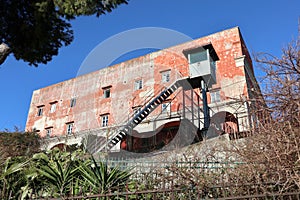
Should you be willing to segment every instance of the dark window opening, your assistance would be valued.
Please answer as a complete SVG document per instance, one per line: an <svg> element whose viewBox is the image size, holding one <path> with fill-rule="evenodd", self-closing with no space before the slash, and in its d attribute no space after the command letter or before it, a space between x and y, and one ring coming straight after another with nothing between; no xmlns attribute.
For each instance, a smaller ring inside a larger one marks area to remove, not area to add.
<svg viewBox="0 0 300 200"><path fill-rule="evenodd" d="M110 92L111 94L110 88L107 88L103 89L104 91L103 90L104 98L110 98Z"/></svg>
<svg viewBox="0 0 300 200"><path fill-rule="evenodd" d="M74 122L71 122L66 124L67 128L67 134L69 135L73 133Z"/></svg>
<svg viewBox="0 0 300 200"><path fill-rule="evenodd" d="M70 102L70 107L75 107L76 103L76 98L72 98Z"/></svg>
<svg viewBox="0 0 300 200"><path fill-rule="evenodd" d="M37 116L42 116L43 114L44 106L39 106L38 109Z"/></svg>

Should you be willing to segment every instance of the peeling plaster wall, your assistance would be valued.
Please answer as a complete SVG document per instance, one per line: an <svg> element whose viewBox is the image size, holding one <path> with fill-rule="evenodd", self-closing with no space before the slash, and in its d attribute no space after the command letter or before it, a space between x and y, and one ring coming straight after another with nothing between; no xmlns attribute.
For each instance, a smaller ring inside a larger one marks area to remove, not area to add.
<svg viewBox="0 0 300 200"><path fill-rule="evenodd" d="M213 46L220 60L216 63L217 84L213 86L212 91L219 89L220 91L222 102L228 102L243 98L247 99L248 97L244 66L243 64L237 64L235 59L243 56L243 52L247 54L247 59L251 60L241 37L239 28L235 27L182 44L165 49L118 64L47 87L34 91L32 97L27 120L26 129L31 130L34 128L40 131L41 137L46 135L45 128L49 127L53 127L53 135L66 135L66 123L70 122L74 122L74 131L79 131L99 128L101 125L101 116L105 114L109 114L109 125L120 125L125 123L130 117L133 112L133 107L144 105L146 99L152 98L162 90L180 78L189 76L189 68L187 58L183 55L183 50L201 46L211 43ZM182 97L180 95L171 102L171 112L177 112L182 102ZM162 83L161 72L171 69L171 80L167 83ZM139 90L134 90L134 82L139 79L143 79L143 88ZM226 106L219 106L215 104L209 104L216 110L229 110L234 113L234 109L227 109ZM103 88L110 87L110 98L103 98ZM42 116L37 116L37 107L44 104L44 111ZM56 112L50 113L50 102L57 102ZM162 112L160 107L159 107L150 114L149 118L154 117ZM71 98L76 98L76 103L75 107L70 107ZM173 100L174 96L172 96L168 98Z"/></svg>

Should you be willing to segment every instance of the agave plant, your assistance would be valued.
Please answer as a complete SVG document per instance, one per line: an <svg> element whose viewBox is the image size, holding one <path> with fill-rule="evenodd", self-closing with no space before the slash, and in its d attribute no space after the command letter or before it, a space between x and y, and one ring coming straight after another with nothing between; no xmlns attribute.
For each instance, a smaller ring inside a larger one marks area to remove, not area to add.
<svg viewBox="0 0 300 200"><path fill-rule="evenodd" d="M111 167L113 168L108 167L105 163L101 162L96 162L94 158L92 156L91 158L87 160L81 165L80 164L79 171L81 172L82 180L82 185L87 186L84 188L86 191L90 191L95 194L102 194L110 192L110 193L123 190L128 182L131 175L130 171L128 170L120 170L119 167Z"/></svg>
<svg viewBox="0 0 300 200"><path fill-rule="evenodd" d="M14 158L16 159L9 158L1 165L0 184L0 198L3 199L12 199L10 198L16 199L20 197L22 192L21 188L25 185L26 185L26 177L24 171L23 171L29 162L29 160L25 161L20 157Z"/></svg>
<svg viewBox="0 0 300 200"><path fill-rule="evenodd" d="M80 158L78 156L79 153L77 151L72 153L67 152L63 152L57 149L56 149L46 153L39 153L34 155L32 159L36 161L36 166L35 166L38 176L34 181L43 184L43 190L44 188L43 194L38 195L46 195L63 196L74 195L74 187L78 181L78 166L82 162L79 162Z"/></svg>
<svg viewBox="0 0 300 200"><path fill-rule="evenodd" d="M87 157L83 152L79 150L72 153L61 151L55 148L55 150L35 154L30 160L25 161L20 158L9 159L0 165L1 174L0 177L0 199L19 199L53 197L58 197L62 198L70 196L79 195L96 194L120 191L124 189L131 174L130 174L129 170L121 171L118 167L110 168L104 163L100 162L96 162L94 158L89 156Z"/></svg>

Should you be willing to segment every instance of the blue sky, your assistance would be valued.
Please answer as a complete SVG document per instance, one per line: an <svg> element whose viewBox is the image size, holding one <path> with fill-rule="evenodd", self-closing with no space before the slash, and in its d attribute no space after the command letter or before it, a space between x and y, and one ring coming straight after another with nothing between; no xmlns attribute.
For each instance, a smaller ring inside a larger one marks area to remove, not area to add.
<svg viewBox="0 0 300 200"><path fill-rule="evenodd" d="M81 17L72 21L75 39L71 45L61 48L58 56L54 57L52 61L46 65L40 65L38 68L30 66L22 61L16 61L11 54L4 64L0 65L0 89L1 93L0 104L1 115L0 116L0 131L6 128L12 130L14 126L24 129L33 90L75 77L79 68L86 57L99 43L114 35L127 30L144 27L158 27L171 29L182 33L192 38L197 38L226 29L239 26L250 53L261 52L267 52L277 56L281 55L280 49L293 38L297 37L298 18L300 15L300 0L254 0L250 1L234 0L217 0L213 1L193 0L187 0L183 1L175 0L130 0L128 5L122 5L111 13L97 18L93 16L87 17ZM255 68L257 75L260 75L259 70Z"/></svg>

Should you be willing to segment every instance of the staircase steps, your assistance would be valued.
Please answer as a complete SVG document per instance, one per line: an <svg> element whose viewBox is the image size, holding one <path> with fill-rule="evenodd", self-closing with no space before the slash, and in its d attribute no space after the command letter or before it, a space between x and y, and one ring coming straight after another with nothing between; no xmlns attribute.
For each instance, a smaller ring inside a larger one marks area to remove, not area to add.
<svg viewBox="0 0 300 200"><path fill-rule="evenodd" d="M103 151L106 147L108 151L112 148L123 139L139 124L153 111L160 105L169 97L180 87L181 87L181 81L176 81L176 82L166 89L164 90L151 101L138 113L130 120L127 123L122 129L117 131L108 138L108 140L103 140L103 142L100 142L94 150L95 151L89 152L93 154L100 151Z"/></svg>

